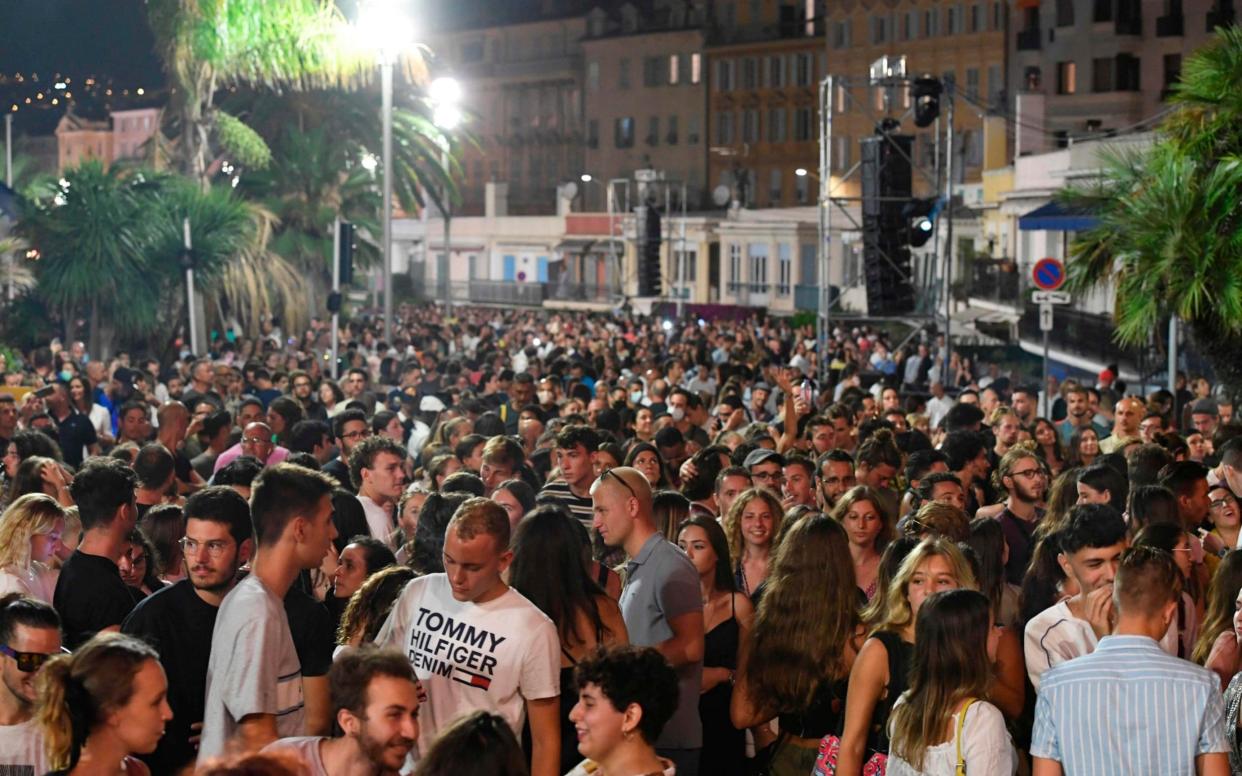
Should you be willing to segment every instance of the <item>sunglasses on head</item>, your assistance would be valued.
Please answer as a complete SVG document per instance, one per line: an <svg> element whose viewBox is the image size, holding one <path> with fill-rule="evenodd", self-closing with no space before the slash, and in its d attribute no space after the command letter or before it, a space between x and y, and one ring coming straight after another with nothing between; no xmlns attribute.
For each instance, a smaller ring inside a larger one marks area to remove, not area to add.
<svg viewBox="0 0 1242 776"><path fill-rule="evenodd" d="M70 654L69 650L62 647L58 653L49 654L34 652L23 652L15 650L7 645L0 645L0 653L9 656L16 661L18 669L25 673L35 673L51 658L58 654Z"/></svg>
<svg viewBox="0 0 1242 776"><path fill-rule="evenodd" d="M620 484L629 492L631 496L637 499L637 494L631 485L622 477L618 473L611 469L607 469L599 476L600 482L610 477L614 479Z"/></svg>

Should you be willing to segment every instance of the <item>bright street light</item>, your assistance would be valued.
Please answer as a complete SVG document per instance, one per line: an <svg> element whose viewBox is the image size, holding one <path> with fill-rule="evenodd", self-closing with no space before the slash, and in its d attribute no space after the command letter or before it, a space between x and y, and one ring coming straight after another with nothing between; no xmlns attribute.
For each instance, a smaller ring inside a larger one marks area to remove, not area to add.
<svg viewBox="0 0 1242 776"><path fill-rule="evenodd" d="M809 171L805 168L800 167L795 170L795 175L799 177L803 177L807 176L808 172Z"/></svg>
<svg viewBox="0 0 1242 776"><path fill-rule="evenodd" d="M405 49L414 43L414 25L405 8L405 4L397 0L368 0L360 7L356 29L359 41L364 45L377 51L382 61L392 62Z"/></svg>
<svg viewBox="0 0 1242 776"><path fill-rule="evenodd" d="M460 84L455 78L443 76L433 80L429 87L429 96L432 101L443 104L455 104L460 101L462 94Z"/></svg>
<svg viewBox="0 0 1242 776"><path fill-rule="evenodd" d="M592 175L588 173L583 173L580 177L581 182L588 183L592 181L593 179Z"/></svg>

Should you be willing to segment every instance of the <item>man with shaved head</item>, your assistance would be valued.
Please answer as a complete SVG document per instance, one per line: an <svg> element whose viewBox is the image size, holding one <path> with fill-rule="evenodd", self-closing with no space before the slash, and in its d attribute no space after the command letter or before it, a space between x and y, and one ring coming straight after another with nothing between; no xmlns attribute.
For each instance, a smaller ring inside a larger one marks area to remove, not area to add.
<svg viewBox="0 0 1242 776"><path fill-rule="evenodd" d="M626 583L619 601L631 644L655 647L678 672L679 706L656 743L658 753L674 762L678 773L697 773L702 742L702 728L698 711L704 644L704 619L697 572L687 556L658 531L653 520L653 492L644 475L630 466L608 469L592 484L593 525L607 546L623 548L627 557Z"/></svg>
<svg viewBox="0 0 1242 776"><path fill-rule="evenodd" d="M1140 424L1144 416L1146 409L1145 405L1140 399L1131 396L1120 399L1115 405L1114 416L1114 426L1110 436L1099 441L1101 453L1107 454L1120 451L1125 444L1136 438L1141 438Z"/></svg>
<svg viewBox="0 0 1242 776"><path fill-rule="evenodd" d="M248 456L256 458L266 467L273 466L284 461L290 455L289 450L275 443L272 430L266 422L256 421L244 426L240 442L222 453L216 461L213 474L239 457Z"/></svg>

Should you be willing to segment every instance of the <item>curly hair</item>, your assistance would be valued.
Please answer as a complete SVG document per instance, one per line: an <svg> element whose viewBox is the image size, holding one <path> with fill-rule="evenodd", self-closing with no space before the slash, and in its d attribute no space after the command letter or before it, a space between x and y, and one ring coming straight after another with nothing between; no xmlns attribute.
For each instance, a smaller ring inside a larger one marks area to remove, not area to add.
<svg viewBox="0 0 1242 776"><path fill-rule="evenodd" d="M408 566L393 565L381 569L370 575L350 598L337 629L336 640L339 645L349 644L355 635L360 636L359 643L370 643L375 639L406 584L419 575Z"/></svg>
<svg viewBox="0 0 1242 776"><path fill-rule="evenodd" d="M744 547L741 525L741 519L747 505L754 499L763 499L771 511L773 523L771 534L774 546L781 533L784 509L777 496L764 487L751 487L739 494L724 517L723 524L729 544L730 554L735 565L742 562Z"/></svg>
<svg viewBox="0 0 1242 776"><path fill-rule="evenodd" d="M633 703L643 710L637 729L647 743L653 745L675 710L678 702L677 675L664 657L653 648L630 645L599 649L578 663L575 672L575 686L579 691L589 684L596 685L616 710L621 711Z"/></svg>

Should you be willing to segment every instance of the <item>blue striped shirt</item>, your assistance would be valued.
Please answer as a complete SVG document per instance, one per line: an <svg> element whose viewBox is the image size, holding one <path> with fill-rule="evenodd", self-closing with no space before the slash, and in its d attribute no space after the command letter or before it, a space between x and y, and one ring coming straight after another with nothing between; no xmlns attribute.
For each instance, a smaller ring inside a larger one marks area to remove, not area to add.
<svg viewBox="0 0 1242 776"><path fill-rule="evenodd" d="M1197 755L1229 751L1219 681L1210 671L1165 653L1155 640L1140 636L1109 636L1101 640L1094 652L1049 669L1043 676L1036 709L1031 755L1059 762L1066 776L1129 776L1133 774L1194 775Z"/></svg>

